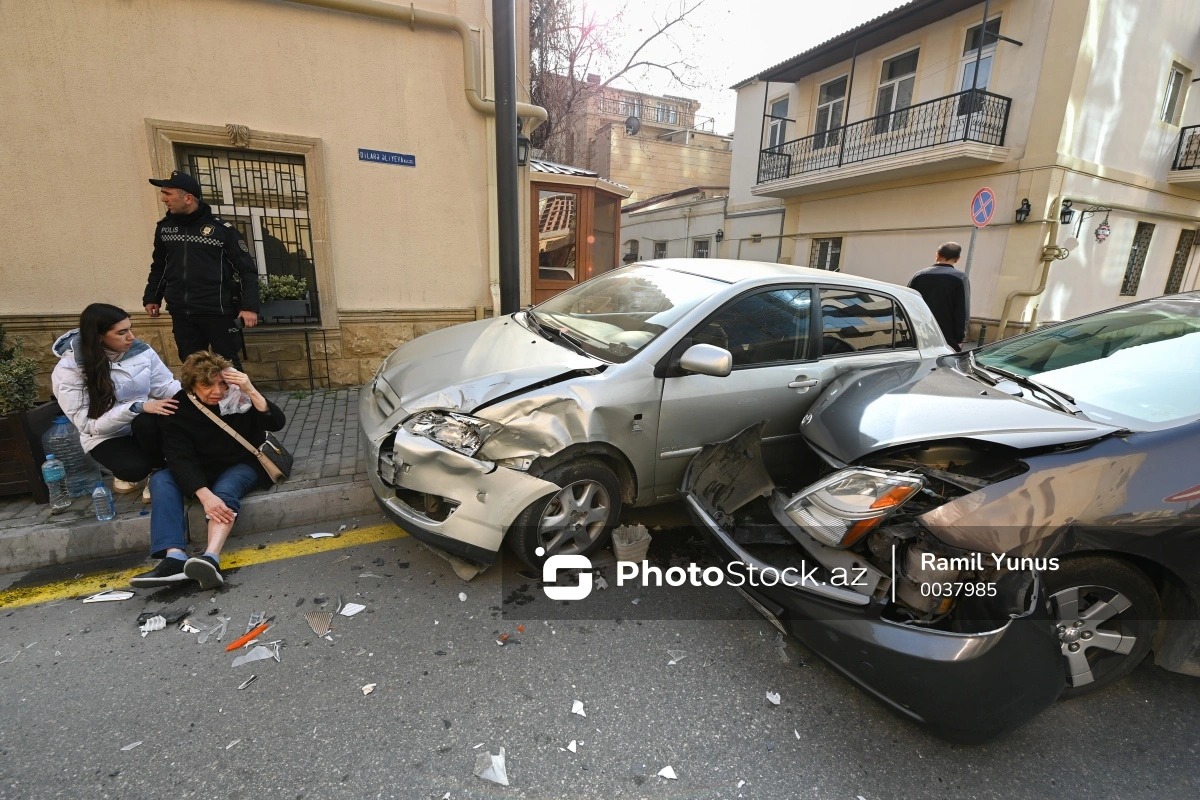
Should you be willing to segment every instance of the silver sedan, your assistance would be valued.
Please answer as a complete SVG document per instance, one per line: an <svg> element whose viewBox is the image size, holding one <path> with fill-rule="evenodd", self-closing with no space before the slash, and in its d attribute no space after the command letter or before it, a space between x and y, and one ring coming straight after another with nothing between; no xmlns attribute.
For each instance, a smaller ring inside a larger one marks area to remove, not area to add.
<svg viewBox="0 0 1200 800"><path fill-rule="evenodd" d="M492 563L506 535L515 554L533 566L554 553L587 555L603 546L624 505L645 506L677 498L685 467L702 445L727 438L753 423L767 419L763 446L768 459L799 438L801 420L823 387L845 372L951 352L922 298L910 289L851 275L768 263L701 259L673 259L640 263L602 274L529 310L429 333L396 349L361 394L360 416L370 479L379 504L392 520L417 539L478 564Z"/></svg>

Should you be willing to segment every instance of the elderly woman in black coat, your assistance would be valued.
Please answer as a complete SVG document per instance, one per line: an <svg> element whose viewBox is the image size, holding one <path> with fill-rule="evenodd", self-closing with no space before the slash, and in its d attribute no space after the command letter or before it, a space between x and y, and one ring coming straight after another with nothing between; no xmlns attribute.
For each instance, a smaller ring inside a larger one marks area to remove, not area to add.
<svg viewBox="0 0 1200 800"><path fill-rule="evenodd" d="M268 431L280 431L286 422L283 412L254 387L247 375L233 368L230 361L209 351L191 354L183 366L176 414L162 419L163 451L167 468L151 477L151 491L155 499L151 522L151 556L163 560L152 570L129 580L134 587L163 586L194 579L205 589L219 587L224 581L220 568L220 552L234 524L242 496L254 488L271 486L271 480L253 453L219 425L214 416L256 447L262 444ZM187 541L183 500L194 496L203 506L208 522L206 550L202 556L188 558L185 551ZM234 387L250 404L239 409L221 403Z"/></svg>

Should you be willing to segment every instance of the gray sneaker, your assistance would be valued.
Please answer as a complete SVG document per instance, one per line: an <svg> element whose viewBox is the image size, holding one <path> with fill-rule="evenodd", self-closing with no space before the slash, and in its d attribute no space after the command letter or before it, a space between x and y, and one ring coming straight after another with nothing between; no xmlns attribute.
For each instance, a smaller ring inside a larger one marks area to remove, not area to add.
<svg viewBox="0 0 1200 800"><path fill-rule="evenodd" d="M185 562L180 559L167 557L163 559L154 569L145 573L132 577L129 582L130 586L137 588L150 588L174 585L191 579L185 572Z"/></svg>
<svg viewBox="0 0 1200 800"><path fill-rule="evenodd" d="M183 572L188 578L198 581L203 590L218 588L223 585L224 580L218 564L211 557L205 556L189 558L183 566Z"/></svg>

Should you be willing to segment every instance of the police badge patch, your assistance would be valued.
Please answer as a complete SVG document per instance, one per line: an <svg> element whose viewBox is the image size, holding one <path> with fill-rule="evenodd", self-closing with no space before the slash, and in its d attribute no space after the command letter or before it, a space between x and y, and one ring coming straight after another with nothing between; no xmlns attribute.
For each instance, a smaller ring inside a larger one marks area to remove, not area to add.
<svg viewBox="0 0 1200 800"><path fill-rule="evenodd" d="M239 238L238 242L239 246L244 252L248 252L248 248L246 242L242 239Z"/></svg>
<svg viewBox="0 0 1200 800"><path fill-rule="evenodd" d="M202 228L201 232L203 236L210 236L214 232L215 228L211 225L207 225Z"/></svg>

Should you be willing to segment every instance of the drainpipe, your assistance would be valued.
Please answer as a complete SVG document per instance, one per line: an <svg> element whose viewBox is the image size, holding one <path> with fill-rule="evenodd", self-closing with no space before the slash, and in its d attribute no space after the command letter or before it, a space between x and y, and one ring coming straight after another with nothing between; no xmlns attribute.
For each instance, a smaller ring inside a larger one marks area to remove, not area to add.
<svg viewBox="0 0 1200 800"><path fill-rule="evenodd" d="M494 101L484 99L479 86L480 74L473 33L466 21L453 15L417 9L411 4L406 7L377 0L285 0L293 4L310 6L408 24L414 32L417 25L456 32L461 40L464 64L464 88L467 101L472 108L487 117L485 130L488 140L496 139L495 119L497 106ZM499 209L496 200L497 175L494 148L488 148L488 228L489 294L492 299L494 316L500 312L500 270L499 247L497 239ZM549 118L547 110L539 106L517 102L515 106L517 118L533 121L525 135L530 134Z"/></svg>
<svg viewBox="0 0 1200 800"><path fill-rule="evenodd" d="M1083 207L1094 206L1130 212L1142 217L1151 217L1184 221L1194 224L1200 221L1200 217L1163 211L1149 211L1144 208L1119 204L1109 203L1064 194L1057 197L1051 208L1056 214L1051 220L1041 220L1051 224L1049 240L1050 244L1044 246L1039 284L1035 290L1017 290L1009 293L1006 299L997 332L997 340L1005 337L1005 331L1010 318L1013 304L1017 299L1038 297L1043 293L1047 285L1050 263L1059 258L1063 250L1056 245L1058 232L1060 225L1062 203L1068 200Z"/></svg>

